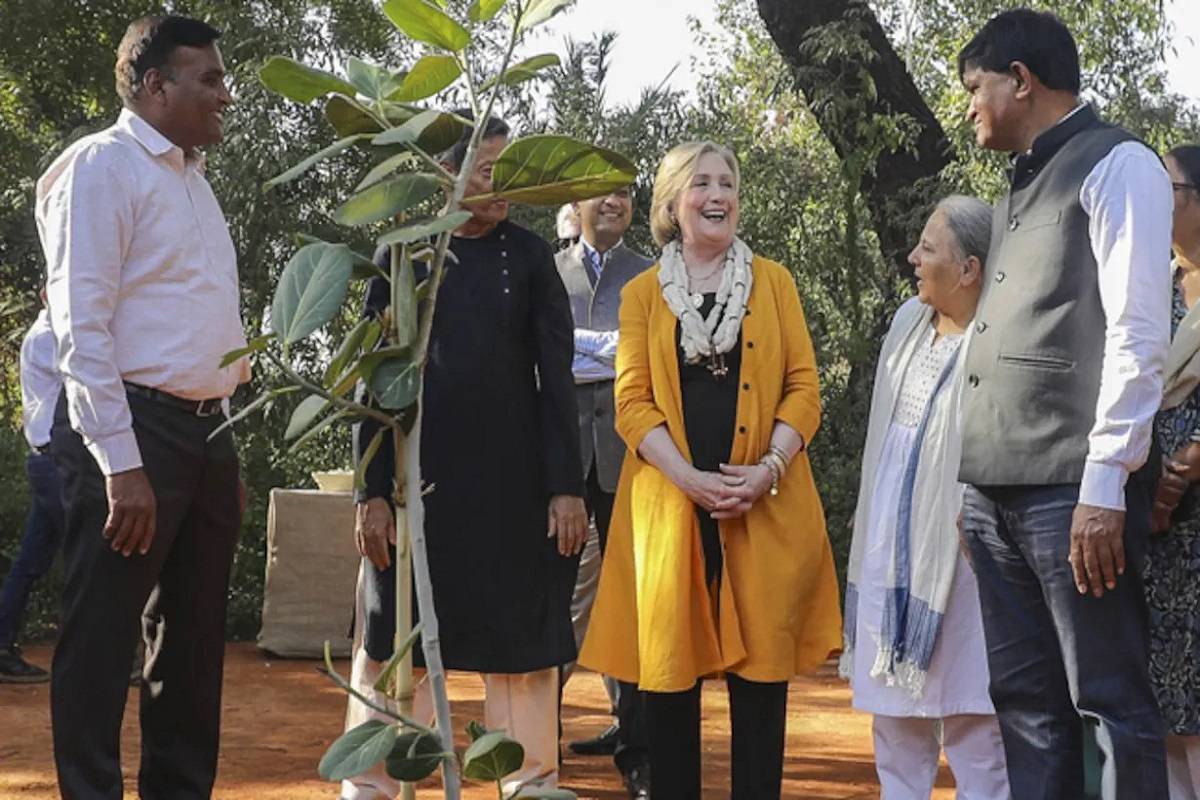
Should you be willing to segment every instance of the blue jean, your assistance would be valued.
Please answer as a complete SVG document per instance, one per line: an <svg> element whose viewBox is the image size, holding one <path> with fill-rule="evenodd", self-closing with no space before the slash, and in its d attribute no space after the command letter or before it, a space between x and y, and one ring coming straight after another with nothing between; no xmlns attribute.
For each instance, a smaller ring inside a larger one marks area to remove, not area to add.
<svg viewBox="0 0 1200 800"><path fill-rule="evenodd" d="M16 643L29 594L34 583L50 569L62 540L64 519L60 480L53 457L48 454L31 453L26 459L26 470L31 488L31 506L18 555L13 562L0 591L0 648L7 648Z"/></svg>
<svg viewBox="0 0 1200 800"><path fill-rule="evenodd" d="M1068 559L1071 517L1078 498L1078 485L999 487L967 487L963 508L963 533L979 586L990 674L990 693L999 717L1013 796L1020 800L1073 800L1085 795L1082 721L1093 726L1103 759L1101 790L1104 800L1149 800L1167 797L1163 727L1148 677L1148 621L1141 576L1149 525L1150 486L1131 480L1126 492L1125 572L1102 598L1078 594Z"/></svg>

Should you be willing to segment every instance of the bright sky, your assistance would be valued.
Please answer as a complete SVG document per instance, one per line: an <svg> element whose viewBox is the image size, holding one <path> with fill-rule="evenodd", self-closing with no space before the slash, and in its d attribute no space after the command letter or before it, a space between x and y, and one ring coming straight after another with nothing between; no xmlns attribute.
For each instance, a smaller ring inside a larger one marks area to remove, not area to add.
<svg viewBox="0 0 1200 800"><path fill-rule="evenodd" d="M618 33L611 63L608 94L610 103L635 100L643 87L659 83L678 64L670 83L677 88L691 90L696 82L689 69L691 57L698 53L686 18L691 15L710 26L715 16L714 3L709 0L579 0L574 7L550 21L534 40L526 45L527 54L549 51L563 52L562 39L567 36L586 41L595 33L611 29ZM1175 42L1178 53L1168 61L1172 89L1200 103L1200 0L1167 0L1167 16L1176 28Z"/></svg>

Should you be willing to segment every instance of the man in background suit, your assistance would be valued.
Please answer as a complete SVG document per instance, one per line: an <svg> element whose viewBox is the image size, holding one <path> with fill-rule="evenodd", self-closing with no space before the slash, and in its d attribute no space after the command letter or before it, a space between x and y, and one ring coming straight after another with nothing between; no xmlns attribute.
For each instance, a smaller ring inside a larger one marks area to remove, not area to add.
<svg viewBox="0 0 1200 800"><path fill-rule="evenodd" d="M582 459L586 482L586 503L594 524L581 560L571 608L577 643L582 643L596 592L620 468L627 449L614 430L614 387L620 295L625 283L649 267L653 261L623 246L623 236L632 221L632 191L627 187L610 194L574 204L581 227L579 242L555 255L558 270L570 298L575 327L575 355L573 365L579 411ZM632 798L649 798L648 756L640 694L636 686L605 678L605 684L618 721L596 738L570 743L572 751L586 755L612 754ZM573 663L563 671L564 685L572 670Z"/></svg>

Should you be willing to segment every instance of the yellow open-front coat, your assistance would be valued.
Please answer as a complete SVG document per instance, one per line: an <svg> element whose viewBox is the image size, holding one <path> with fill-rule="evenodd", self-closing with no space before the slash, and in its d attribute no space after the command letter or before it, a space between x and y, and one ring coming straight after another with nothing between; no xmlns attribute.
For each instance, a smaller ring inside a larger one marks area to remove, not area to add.
<svg viewBox="0 0 1200 800"><path fill-rule="evenodd" d="M817 666L841 645L841 619L837 583L821 505L806 452L797 455L780 483L778 496L763 495L743 518L719 522L724 559L719 598L712 598L704 585L704 564L695 507L685 494L635 452L647 432L664 423L678 449L690 461L684 426L676 345L676 319L661 296L656 265L628 283L622 293L616 387L616 428L629 448L622 468L596 602L579 661L588 667L652 691L681 691L691 688L699 677L730 671L750 681L777 682ZM815 356L793 278L782 265L756 256L752 265L754 281L742 330L741 382L731 463L754 464L768 448L775 420L782 420L811 441L821 419Z"/></svg>

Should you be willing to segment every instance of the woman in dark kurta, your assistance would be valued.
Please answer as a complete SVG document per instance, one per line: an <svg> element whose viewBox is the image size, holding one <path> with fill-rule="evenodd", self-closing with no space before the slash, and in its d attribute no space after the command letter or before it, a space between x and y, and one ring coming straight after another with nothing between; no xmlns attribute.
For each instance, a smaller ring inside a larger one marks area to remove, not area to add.
<svg viewBox="0 0 1200 800"><path fill-rule="evenodd" d="M494 200L466 205L474 216L455 232L435 314L422 397L421 477L430 488L424 499L427 550L445 668L481 672L485 682L484 725L505 730L525 748L524 768L505 779L506 795L522 784L549 789L557 784L557 668L576 657L570 609L578 558L587 531L573 372L573 324L568 299L547 242L507 220L507 201ZM369 695L381 663L391 656L394 625L394 550L388 551L395 453L388 435L366 471L366 488L356 496L356 539L364 556L359 602L366 627L355 632L366 655L355 654L351 683ZM506 145L507 126L490 120L467 189L467 196L491 193L491 165ZM395 785L379 769L342 787L347 798L394 796ZM377 278L368 288L366 314L379 315L389 302L388 282ZM355 457L360 459L379 426L367 419L355 427ZM455 169L462 162L464 141L446 162ZM352 702L347 722L369 714ZM418 692L415 715L421 716L425 698Z"/></svg>

